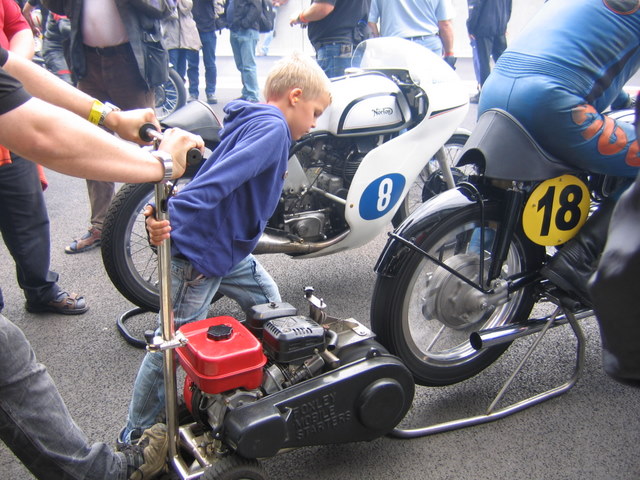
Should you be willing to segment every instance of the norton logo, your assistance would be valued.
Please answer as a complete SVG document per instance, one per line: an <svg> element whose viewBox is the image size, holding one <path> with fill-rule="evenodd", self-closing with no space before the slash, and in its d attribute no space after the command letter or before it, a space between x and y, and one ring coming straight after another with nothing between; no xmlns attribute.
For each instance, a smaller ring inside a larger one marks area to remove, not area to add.
<svg viewBox="0 0 640 480"><path fill-rule="evenodd" d="M372 112L374 116L375 117L383 115L390 116L394 114L393 108L389 107L384 107L386 108L376 108L372 109Z"/></svg>
<svg viewBox="0 0 640 480"><path fill-rule="evenodd" d="M640 5L640 1L636 0L604 0L604 4L611 10L616 14L627 15L635 13L639 9Z"/></svg>

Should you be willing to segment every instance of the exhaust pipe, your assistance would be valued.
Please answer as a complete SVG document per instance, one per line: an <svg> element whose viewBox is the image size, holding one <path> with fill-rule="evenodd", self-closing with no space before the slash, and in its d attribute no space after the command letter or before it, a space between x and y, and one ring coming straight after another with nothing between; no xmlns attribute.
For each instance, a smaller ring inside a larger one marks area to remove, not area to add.
<svg viewBox="0 0 640 480"><path fill-rule="evenodd" d="M495 328L483 330L470 334L470 344L475 350L479 350L511 342L519 338L540 332L549 321L549 317L535 319L529 319L523 322L510 324ZM558 315L550 328L566 324L568 320L565 315ZM594 315L591 309L575 314L575 318L578 320Z"/></svg>
<svg viewBox="0 0 640 480"><path fill-rule="evenodd" d="M266 254L281 253L293 255L302 255L317 252L340 242L350 234L350 230L348 229L339 235L333 238L319 242L306 242L297 240L284 235L276 235L264 232L252 254Z"/></svg>

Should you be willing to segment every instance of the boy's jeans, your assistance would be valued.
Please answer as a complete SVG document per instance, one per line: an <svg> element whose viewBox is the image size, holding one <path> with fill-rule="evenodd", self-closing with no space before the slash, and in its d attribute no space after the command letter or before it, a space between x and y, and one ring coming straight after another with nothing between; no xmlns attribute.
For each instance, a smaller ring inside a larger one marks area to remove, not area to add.
<svg viewBox="0 0 640 480"><path fill-rule="evenodd" d="M114 452L104 443L89 444L87 437L73 421L52 379L44 366L36 361L35 355L22 331L0 314L0 438L37 478L55 479L104 479L123 480L127 478L127 464L123 454Z"/></svg>
<svg viewBox="0 0 640 480"><path fill-rule="evenodd" d="M255 305L280 301L280 295L277 286L271 277L251 254L244 259L226 276L207 278L194 269L188 261L174 257L172 261L171 274L174 320L176 328L192 321L205 319L212 299L218 290L226 296L235 300L245 312ZM135 439L145 430L156 423L156 419L165 406L163 367L163 354L148 352L144 358L136 378L126 426L119 439L130 444L132 433Z"/></svg>

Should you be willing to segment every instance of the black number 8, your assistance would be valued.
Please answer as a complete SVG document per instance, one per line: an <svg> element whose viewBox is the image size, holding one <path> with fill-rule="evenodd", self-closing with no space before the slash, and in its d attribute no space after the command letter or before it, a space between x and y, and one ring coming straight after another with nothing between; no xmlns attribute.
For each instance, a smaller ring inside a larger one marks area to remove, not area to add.
<svg viewBox="0 0 640 480"><path fill-rule="evenodd" d="M581 217L581 213L579 206L583 196L582 189L577 185L569 185L561 191L559 200L560 206L556 214L556 225L559 230L567 231L571 230L577 226ZM567 213L569 213L569 218L566 219Z"/></svg>

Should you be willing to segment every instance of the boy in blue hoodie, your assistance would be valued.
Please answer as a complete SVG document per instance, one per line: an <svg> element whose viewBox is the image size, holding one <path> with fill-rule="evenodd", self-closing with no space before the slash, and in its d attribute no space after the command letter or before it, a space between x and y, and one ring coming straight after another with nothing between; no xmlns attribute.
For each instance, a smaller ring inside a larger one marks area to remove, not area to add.
<svg viewBox="0 0 640 480"><path fill-rule="evenodd" d="M170 227L167 221L159 222L149 216L147 222L152 243L158 244L171 233L172 245L171 290L176 327L189 322L206 318L209 306L217 290L237 301L245 311L255 305L280 300L279 290L271 277L251 254L279 200L286 173L291 143L313 128L317 119L331 102L329 79L309 56L294 54L279 60L269 74L264 88L265 104L255 104L244 101L234 101L225 106L226 115L220 144L188 185L169 201ZM164 406L163 354L147 352L136 378L126 426L119 436L119 442L129 443L154 423ZM147 216L153 211L148 207Z"/></svg>

